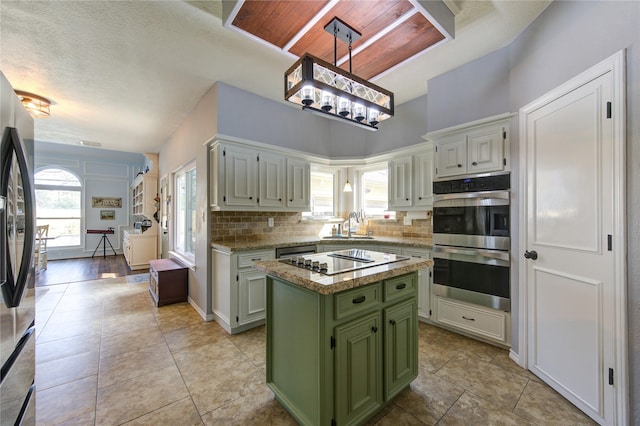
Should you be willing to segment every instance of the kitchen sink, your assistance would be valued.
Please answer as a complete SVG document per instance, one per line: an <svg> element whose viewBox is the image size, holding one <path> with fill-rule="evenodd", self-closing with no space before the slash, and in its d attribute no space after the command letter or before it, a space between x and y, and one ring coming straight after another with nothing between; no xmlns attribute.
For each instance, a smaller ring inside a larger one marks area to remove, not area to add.
<svg viewBox="0 0 640 426"><path fill-rule="evenodd" d="M350 236L352 237L346 236L327 236L323 237L323 239L336 240L372 240L375 238L371 236L355 235Z"/></svg>

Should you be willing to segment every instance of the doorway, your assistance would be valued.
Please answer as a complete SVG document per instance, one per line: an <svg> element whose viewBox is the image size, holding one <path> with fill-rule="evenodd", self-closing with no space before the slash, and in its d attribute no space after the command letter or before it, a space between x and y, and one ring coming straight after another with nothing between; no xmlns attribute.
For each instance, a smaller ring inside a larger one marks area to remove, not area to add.
<svg viewBox="0 0 640 426"><path fill-rule="evenodd" d="M522 364L600 424L626 424L628 415L626 271L625 212L625 148L624 52L620 51L520 110L521 172L521 204L520 255L524 257L520 273L520 360Z"/></svg>

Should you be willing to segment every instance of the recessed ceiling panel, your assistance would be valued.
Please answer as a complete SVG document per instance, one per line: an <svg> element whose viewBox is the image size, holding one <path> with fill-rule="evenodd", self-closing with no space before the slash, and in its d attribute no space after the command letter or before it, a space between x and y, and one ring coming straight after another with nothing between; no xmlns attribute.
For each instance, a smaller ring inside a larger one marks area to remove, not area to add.
<svg viewBox="0 0 640 426"><path fill-rule="evenodd" d="M422 14L416 13L411 17L352 58L353 67L352 72L362 78L369 79L427 49L436 43L444 39L444 35L439 32Z"/></svg>
<svg viewBox="0 0 640 426"><path fill-rule="evenodd" d="M306 0L302 2L298 0L280 1L263 1L249 0L244 2L238 13L233 21L233 25L266 41L282 49L310 20L314 18L328 2L328 0Z"/></svg>
<svg viewBox="0 0 640 426"><path fill-rule="evenodd" d="M381 31L393 24L394 21L414 8L407 0L378 0L376 1L342 1L338 3L327 12L298 42L293 45L289 51L297 56L301 56L305 53L309 53L326 61L334 63L334 36L323 29L336 16L361 34L361 38L352 45L354 49L365 43ZM337 58L348 54L348 44L338 39L337 48Z"/></svg>

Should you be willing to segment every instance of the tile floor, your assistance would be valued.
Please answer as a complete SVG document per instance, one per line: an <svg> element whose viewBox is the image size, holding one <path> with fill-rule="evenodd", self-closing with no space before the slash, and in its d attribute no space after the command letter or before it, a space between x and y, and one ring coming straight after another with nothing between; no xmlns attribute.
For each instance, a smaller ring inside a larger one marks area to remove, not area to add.
<svg viewBox="0 0 640 426"><path fill-rule="evenodd" d="M146 274L125 277L50 286L37 288L37 332L36 399L37 425L295 425L293 418L281 407L265 384L264 326L231 337L214 322L204 322L187 303L155 308L147 290ZM419 377L370 423L378 425L563 425L594 424L591 420L528 372L521 369L509 359L507 351L421 323L419 331Z"/></svg>

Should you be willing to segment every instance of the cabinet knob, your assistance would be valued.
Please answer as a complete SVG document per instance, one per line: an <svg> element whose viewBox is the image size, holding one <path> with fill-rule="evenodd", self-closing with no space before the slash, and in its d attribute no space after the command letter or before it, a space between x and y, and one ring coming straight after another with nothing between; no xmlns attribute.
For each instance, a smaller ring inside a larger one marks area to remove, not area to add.
<svg viewBox="0 0 640 426"><path fill-rule="evenodd" d="M396 323L395 320L392 319L389 321L390 325L395 326Z"/></svg>
<svg viewBox="0 0 640 426"><path fill-rule="evenodd" d="M378 329L376 326L374 326L371 328L372 332L376 333Z"/></svg>
<svg viewBox="0 0 640 426"><path fill-rule="evenodd" d="M252 200L254 198L251 196L250 195L249 200Z"/></svg>
<svg viewBox="0 0 640 426"><path fill-rule="evenodd" d="M293 199L290 199L290 202L293 202Z"/></svg>
<svg viewBox="0 0 640 426"><path fill-rule="evenodd" d="M409 198L406 198L406 201L409 201Z"/></svg>
<svg viewBox="0 0 640 426"><path fill-rule="evenodd" d="M280 199L277 201L281 202L282 200L282 198L278 198Z"/></svg>
<svg viewBox="0 0 640 426"><path fill-rule="evenodd" d="M479 164L475 161L473 162L472 163L473 166L477 166Z"/></svg>
<svg viewBox="0 0 640 426"><path fill-rule="evenodd" d="M422 199L421 195L419 198L418 196L419 200L423 200Z"/></svg>
<svg viewBox="0 0 640 426"><path fill-rule="evenodd" d="M457 167L460 168L462 167L462 164L457 164Z"/></svg>
<svg viewBox="0 0 640 426"><path fill-rule="evenodd" d="M538 257L538 255L536 251L525 251L524 255L525 259L527 259L536 260Z"/></svg>

